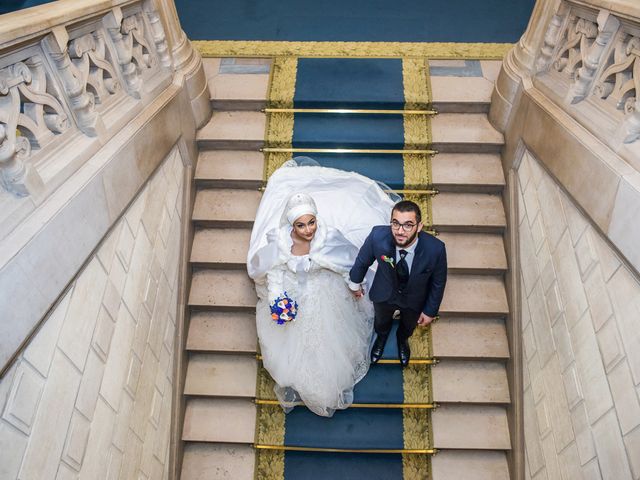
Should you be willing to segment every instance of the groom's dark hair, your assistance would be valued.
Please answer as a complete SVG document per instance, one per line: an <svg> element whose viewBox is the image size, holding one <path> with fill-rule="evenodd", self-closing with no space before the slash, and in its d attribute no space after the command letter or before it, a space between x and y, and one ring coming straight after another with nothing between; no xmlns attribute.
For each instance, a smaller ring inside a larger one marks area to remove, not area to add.
<svg viewBox="0 0 640 480"><path fill-rule="evenodd" d="M401 212L414 212L416 219L417 223L421 223L421 212L419 206L415 202L407 200L402 200L394 205L392 212L396 211Z"/></svg>

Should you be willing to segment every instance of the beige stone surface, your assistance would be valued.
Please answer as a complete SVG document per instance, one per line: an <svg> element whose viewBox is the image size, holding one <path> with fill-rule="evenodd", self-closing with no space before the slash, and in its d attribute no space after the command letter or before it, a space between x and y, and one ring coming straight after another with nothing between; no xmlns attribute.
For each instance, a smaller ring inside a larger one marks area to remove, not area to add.
<svg viewBox="0 0 640 480"><path fill-rule="evenodd" d="M188 395L234 397L255 397L257 369L257 360L253 356L226 354L201 354L193 353L189 356L184 394Z"/></svg>
<svg viewBox="0 0 640 480"><path fill-rule="evenodd" d="M186 349L194 351L211 351L249 353L256 353L257 337L255 319L255 314L240 312L196 312L191 315Z"/></svg>
<svg viewBox="0 0 640 480"><path fill-rule="evenodd" d="M200 145L204 145L213 142L231 142L240 143L244 142L251 145L261 145L264 139L266 120L265 113L255 112L231 111L214 112L210 121L201 129L197 132L197 139Z"/></svg>
<svg viewBox="0 0 640 480"><path fill-rule="evenodd" d="M451 451L441 451L431 459L432 471L432 475L434 479L454 479L477 480L510 480L508 465L506 456L504 452L479 451L449 450Z"/></svg>
<svg viewBox="0 0 640 480"><path fill-rule="evenodd" d="M252 480L254 476L254 469L255 457L254 450L248 446L228 444L220 444L216 445L201 443L189 443L185 446L181 478L185 480Z"/></svg>
<svg viewBox="0 0 640 480"><path fill-rule="evenodd" d="M465 315L473 316L478 315L507 315L508 307L504 284L501 277L482 275L449 275L442 304L439 312L448 316Z"/></svg>
<svg viewBox="0 0 640 480"><path fill-rule="evenodd" d="M175 266L179 258L178 245L173 239L179 231L182 201L179 184L182 180L183 161L177 154L170 154L74 281L22 355L17 358L13 373L0 379L0 477L5 478L75 478L92 480L98 478L161 478L167 466L166 449L169 433L171 401L171 374L156 375L162 363L168 367L173 355L172 345L166 346L165 337L174 338L175 322L171 319L177 307ZM162 453L154 457L149 452L156 444L164 446ZM163 236L163 222L171 226Z"/></svg>
<svg viewBox="0 0 640 480"><path fill-rule="evenodd" d="M634 453L627 447L628 438L640 428L640 404L638 400L638 348L640 337L636 328L629 328L639 316L640 281L630 273L609 243L531 155L525 154L519 169L520 197L526 208L519 210L522 275L524 279L523 299L531 318L523 333L531 387L524 392L525 442L528 461L528 478L536 478L544 474L551 478L632 478Z"/></svg>
<svg viewBox="0 0 640 480"><path fill-rule="evenodd" d="M467 191L500 191L505 184L501 161L499 155L494 154L470 153L465 154L455 153L443 153L432 157L432 174L434 186L442 191L462 190Z"/></svg>
<svg viewBox="0 0 640 480"><path fill-rule="evenodd" d="M503 319L480 318L456 318L444 317L433 324L432 329L434 356L438 357L492 359L509 358L509 349L507 340L505 323Z"/></svg>
<svg viewBox="0 0 640 480"><path fill-rule="evenodd" d="M445 151L444 146L447 144L452 144L464 146L475 146L477 151L487 151L481 146L501 146L504 142L503 135L493 128L484 114L466 114L445 113L437 115L433 118L431 124L433 141L438 150ZM495 151L495 148L490 148L489 151Z"/></svg>
<svg viewBox="0 0 640 480"><path fill-rule="evenodd" d="M199 155L195 175L196 183L215 182L216 185L231 181L240 182L245 182L251 185L257 185L261 183L263 178L264 160L264 156L261 152L224 150L221 151L216 150L212 151L204 151Z"/></svg>
<svg viewBox="0 0 640 480"><path fill-rule="evenodd" d="M442 76L431 76L432 99L435 104L446 103L468 103L466 104L490 103L491 94L493 89L493 83L482 77L464 77Z"/></svg>
<svg viewBox="0 0 640 480"><path fill-rule="evenodd" d="M486 272L503 271L507 269L507 263L503 241L503 236L496 234L470 233L461 233L443 232L437 237L445 243L447 251L447 261L449 270L461 273L471 273L474 271L482 271Z"/></svg>
<svg viewBox="0 0 640 480"><path fill-rule="evenodd" d="M222 265L231 265L244 266L246 262L251 232L249 229L228 229L202 228L195 231L191 257L191 262L196 263Z"/></svg>
<svg viewBox="0 0 640 480"><path fill-rule="evenodd" d="M447 448L487 450L507 450L511 449L507 422L506 411L505 407L489 406L475 406L471 408L464 406L443 405L434 411L432 415L432 422L434 446L443 449Z"/></svg>
<svg viewBox="0 0 640 480"><path fill-rule="evenodd" d="M432 370L432 381L435 401L439 403L482 403L487 404L496 403L507 404L510 400L508 383L505 365L501 362L475 361L467 361L444 359Z"/></svg>
<svg viewBox="0 0 640 480"><path fill-rule="evenodd" d="M214 399L192 398L187 401L182 439L186 441L232 443L253 443L255 431L256 408L253 401L244 399Z"/></svg>
<svg viewBox="0 0 640 480"><path fill-rule="evenodd" d="M253 282L244 270L199 270L193 274L189 301L189 305L196 307L212 307L230 309L248 309L255 308L257 298Z"/></svg>
<svg viewBox="0 0 640 480"><path fill-rule="evenodd" d="M434 197L432 201L433 218L434 227L440 231L490 232L499 233L505 228L506 222L501 196L493 194L459 193L440 193Z"/></svg>
<svg viewBox="0 0 640 480"><path fill-rule="evenodd" d="M217 226L228 225L230 226L236 224L241 226L252 224L261 198L261 193L257 191L247 190L219 189L205 189L197 192L192 219L196 222L216 222Z"/></svg>

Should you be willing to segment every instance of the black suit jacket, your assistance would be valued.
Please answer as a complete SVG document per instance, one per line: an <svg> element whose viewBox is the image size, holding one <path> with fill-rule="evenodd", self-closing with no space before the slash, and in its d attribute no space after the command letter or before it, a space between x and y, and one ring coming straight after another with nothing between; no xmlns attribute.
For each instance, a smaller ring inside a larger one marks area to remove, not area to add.
<svg viewBox="0 0 640 480"><path fill-rule="evenodd" d="M422 312L432 317L437 315L444 293L447 275L447 266L446 251L444 242L425 232L420 232L418 243L415 250L408 283L404 290L407 306L413 310ZM375 226L361 247L350 273L351 282L358 283L362 282L368 269L374 261L378 262L377 270L369 292L370 300L377 303L388 301L394 297L398 288L395 266L396 247L392 235L391 226ZM383 260L384 256L394 259L394 266Z"/></svg>

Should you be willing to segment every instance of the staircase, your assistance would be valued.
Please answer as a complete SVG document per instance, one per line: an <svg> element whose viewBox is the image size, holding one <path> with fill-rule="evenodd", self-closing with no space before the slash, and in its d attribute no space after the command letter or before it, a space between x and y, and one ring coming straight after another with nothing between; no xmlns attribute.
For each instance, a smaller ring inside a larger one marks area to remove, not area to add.
<svg viewBox="0 0 640 480"><path fill-rule="evenodd" d="M484 78L432 77L434 105L441 113L432 120L434 148L441 153L433 158L433 182L441 193L433 198L434 226L446 244L449 260L449 278L439 321L432 326L434 354L441 362L432 369L434 399L440 406L432 414L434 447L441 451L432 458L433 480L454 479L477 480L509 480L506 452L511 448L506 409L510 401L505 362L509 356L505 324L509 313L504 282L507 266L503 238L506 223L501 194L505 183L499 155L503 140L486 119L492 85ZM193 273L189 299L191 314L187 343L189 359L184 393L186 408L182 438L185 444L182 473L182 480L253 479L254 473L255 398L257 366L254 310L257 296L244 268L251 227L260 199L258 188L262 183L263 155L257 151L263 144L266 117L258 109L264 105L267 75L252 75L253 89L247 89L246 75L220 74L210 78L214 116L198 135L200 154L195 175L196 197L192 218L195 229L191 259ZM216 60L210 60L208 68L216 69Z"/></svg>

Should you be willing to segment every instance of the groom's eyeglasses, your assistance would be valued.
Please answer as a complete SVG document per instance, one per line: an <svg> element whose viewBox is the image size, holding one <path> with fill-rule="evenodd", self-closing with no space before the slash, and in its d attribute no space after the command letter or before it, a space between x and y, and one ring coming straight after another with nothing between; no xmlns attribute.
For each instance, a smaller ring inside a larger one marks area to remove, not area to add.
<svg viewBox="0 0 640 480"><path fill-rule="evenodd" d="M397 230L401 228L406 232L410 232L413 228L415 228L416 224L409 222L404 223L400 223L395 220L394 219L391 223L391 225L392 229Z"/></svg>

